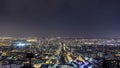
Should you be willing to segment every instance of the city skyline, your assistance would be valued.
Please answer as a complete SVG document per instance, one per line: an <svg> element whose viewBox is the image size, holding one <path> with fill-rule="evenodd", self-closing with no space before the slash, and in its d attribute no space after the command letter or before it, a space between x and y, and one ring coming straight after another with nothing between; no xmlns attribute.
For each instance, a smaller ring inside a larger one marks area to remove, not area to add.
<svg viewBox="0 0 120 68"><path fill-rule="evenodd" d="M120 30L119 32L120 26L119 28L120 24L120 12L119 14L120 8L120 1L114 0L108 0L110 1L104 0L90 0L92 1L86 0L74 0L76 1L68 0L43 0L34 1L30 0L1 0L0 3L0 36L8 36L19 37L17 36L24 37L28 37L30 36L35 37L33 36L40 37L58 37L56 36L65 37L94 37L98 38L105 37L120 37Z"/></svg>

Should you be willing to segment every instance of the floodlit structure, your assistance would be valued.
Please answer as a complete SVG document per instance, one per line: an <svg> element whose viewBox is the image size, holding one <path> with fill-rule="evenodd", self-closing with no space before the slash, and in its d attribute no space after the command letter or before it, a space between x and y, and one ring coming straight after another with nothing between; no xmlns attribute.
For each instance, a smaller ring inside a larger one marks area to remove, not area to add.
<svg viewBox="0 0 120 68"><path fill-rule="evenodd" d="M27 40L16 40L12 42L12 46L18 47L22 47L32 45L31 43L26 41Z"/></svg>

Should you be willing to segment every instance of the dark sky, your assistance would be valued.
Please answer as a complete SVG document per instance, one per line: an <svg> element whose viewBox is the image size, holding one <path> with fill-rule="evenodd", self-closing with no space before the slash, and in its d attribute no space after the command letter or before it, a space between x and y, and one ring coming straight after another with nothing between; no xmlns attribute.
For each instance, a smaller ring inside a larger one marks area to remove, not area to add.
<svg viewBox="0 0 120 68"><path fill-rule="evenodd" d="M55 36L68 37L119 37L120 35L120 0L0 0L0 36L21 36L25 37L30 36L35 36L42 37L40 36L49 37Z"/></svg>

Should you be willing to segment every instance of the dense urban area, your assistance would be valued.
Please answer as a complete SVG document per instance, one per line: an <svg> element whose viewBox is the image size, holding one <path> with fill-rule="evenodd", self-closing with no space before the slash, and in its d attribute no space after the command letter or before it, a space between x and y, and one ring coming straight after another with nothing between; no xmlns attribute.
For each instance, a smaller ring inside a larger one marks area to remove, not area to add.
<svg viewBox="0 0 120 68"><path fill-rule="evenodd" d="M0 37L0 68L28 68L24 66L31 66L34 68L119 68L120 66L120 39L118 38L106 38L102 39L88 38L63 38L59 37L51 38L38 38L34 37L24 38L3 37ZM107 67L104 67L105 66Z"/></svg>

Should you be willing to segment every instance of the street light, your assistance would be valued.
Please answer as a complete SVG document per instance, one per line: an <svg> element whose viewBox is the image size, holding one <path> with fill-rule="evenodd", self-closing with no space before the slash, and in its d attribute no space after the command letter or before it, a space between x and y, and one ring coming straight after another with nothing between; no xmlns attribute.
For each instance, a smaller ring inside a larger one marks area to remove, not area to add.
<svg viewBox="0 0 120 68"><path fill-rule="evenodd" d="M27 59L28 57L29 61L29 65L31 68L32 64L31 66L31 60L34 56L34 54L32 53L27 53L26 56Z"/></svg>

